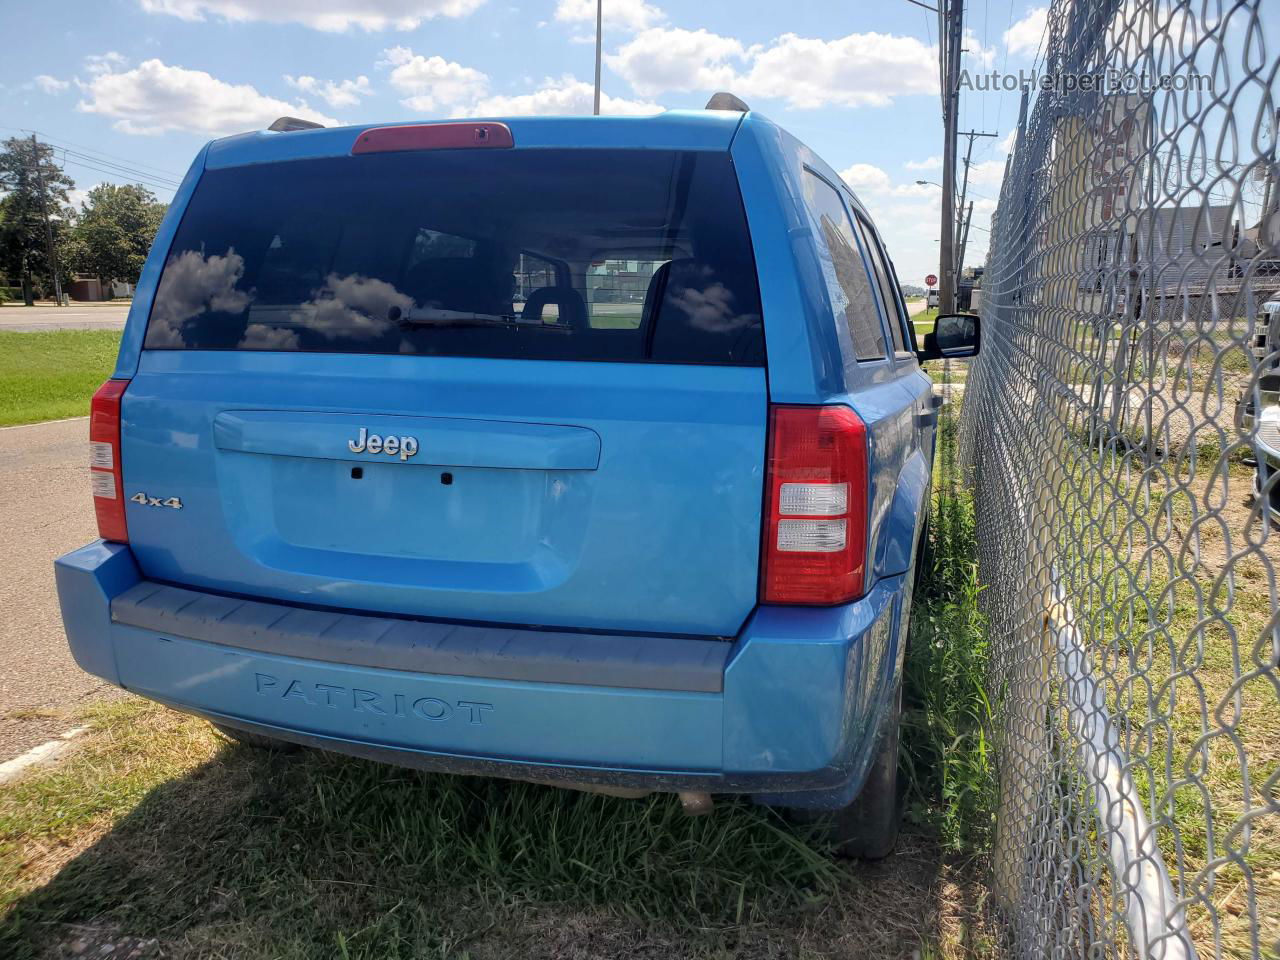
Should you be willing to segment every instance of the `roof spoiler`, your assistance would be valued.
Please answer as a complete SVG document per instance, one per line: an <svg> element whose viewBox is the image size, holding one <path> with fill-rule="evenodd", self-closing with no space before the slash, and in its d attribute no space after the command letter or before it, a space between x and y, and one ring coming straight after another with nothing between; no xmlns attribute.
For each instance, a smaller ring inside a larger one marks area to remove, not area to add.
<svg viewBox="0 0 1280 960"><path fill-rule="evenodd" d="M704 109L709 110L717 110L746 113L751 109L742 99L731 93L722 91L714 94L707 103Z"/></svg>
<svg viewBox="0 0 1280 960"><path fill-rule="evenodd" d="M283 116L275 120L267 129L276 132L289 132L312 129L322 129L324 125L316 122L289 116Z"/></svg>

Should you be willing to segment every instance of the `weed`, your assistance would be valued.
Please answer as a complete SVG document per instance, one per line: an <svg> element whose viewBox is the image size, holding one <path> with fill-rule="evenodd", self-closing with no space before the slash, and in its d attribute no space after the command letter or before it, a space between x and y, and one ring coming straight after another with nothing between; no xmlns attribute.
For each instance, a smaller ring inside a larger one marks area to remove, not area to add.
<svg viewBox="0 0 1280 960"><path fill-rule="evenodd" d="M974 513L970 495L960 484L955 465L955 417L948 406L941 420L930 538L914 607L906 666L906 705L903 735L903 761L911 788L913 814L936 827L947 850L955 852L976 852L987 848L994 822L995 778L990 739L994 710L987 693L989 648L985 620L978 607L979 590Z"/></svg>

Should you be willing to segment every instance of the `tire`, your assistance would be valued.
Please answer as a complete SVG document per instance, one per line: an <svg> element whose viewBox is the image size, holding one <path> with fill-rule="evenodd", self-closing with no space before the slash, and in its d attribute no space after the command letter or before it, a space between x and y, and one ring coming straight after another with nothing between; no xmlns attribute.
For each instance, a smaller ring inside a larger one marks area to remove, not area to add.
<svg viewBox="0 0 1280 960"><path fill-rule="evenodd" d="M256 749L287 753L295 752L301 749L299 745L287 741L283 741L254 732L245 731L211 721L211 725L223 736L237 743Z"/></svg>
<svg viewBox="0 0 1280 960"><path fill-rule="evenodd" d="M831 821L830 838L836 845L837 856L879 861L893 851L898 836L902 809L902 798L898 780L899 754L899 726L902 698L902 686L900 682L891 705L882 722L875 754L862 790L849 805L835 812Z"/></svg>

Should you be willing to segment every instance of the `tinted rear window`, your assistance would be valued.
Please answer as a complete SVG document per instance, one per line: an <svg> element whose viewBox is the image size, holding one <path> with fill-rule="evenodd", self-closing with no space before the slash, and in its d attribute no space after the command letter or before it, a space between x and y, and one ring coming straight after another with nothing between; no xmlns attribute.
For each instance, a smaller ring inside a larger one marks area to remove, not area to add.
<svg viewBox="0 0 1280 960"><path fill-rule="evenodd" d="M555 150L466 150L360 156L250 166L205 172L181 223L154 298L145 345L149 349L227 349L736 364L763 364L761 309L753 257L735 174L726 154L659 151Z"/></svg>

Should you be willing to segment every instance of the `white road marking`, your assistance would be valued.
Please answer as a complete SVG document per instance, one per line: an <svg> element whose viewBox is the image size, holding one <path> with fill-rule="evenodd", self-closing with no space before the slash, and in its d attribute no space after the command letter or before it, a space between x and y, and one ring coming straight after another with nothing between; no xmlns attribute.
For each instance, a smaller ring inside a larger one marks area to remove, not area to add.
<svg viewBox="0 0 1280 960"><path fill-rule="evenodd" d="M88 726L81 726L68 731L56 739L45 743L31 749L16 758L0 763L0 786L18 778L24 771L36 765L53 761L69 748L71 740L88 730Z"/></svg>
<svg viewBox="0 0 1280 960"><path fill-rule="evenodd" d="M18 429L38 426L42 426L53 423L62 423L89 419L88 415L52 420L40 421L32 423L0 427L0 430L5 430Z"/></svg>

